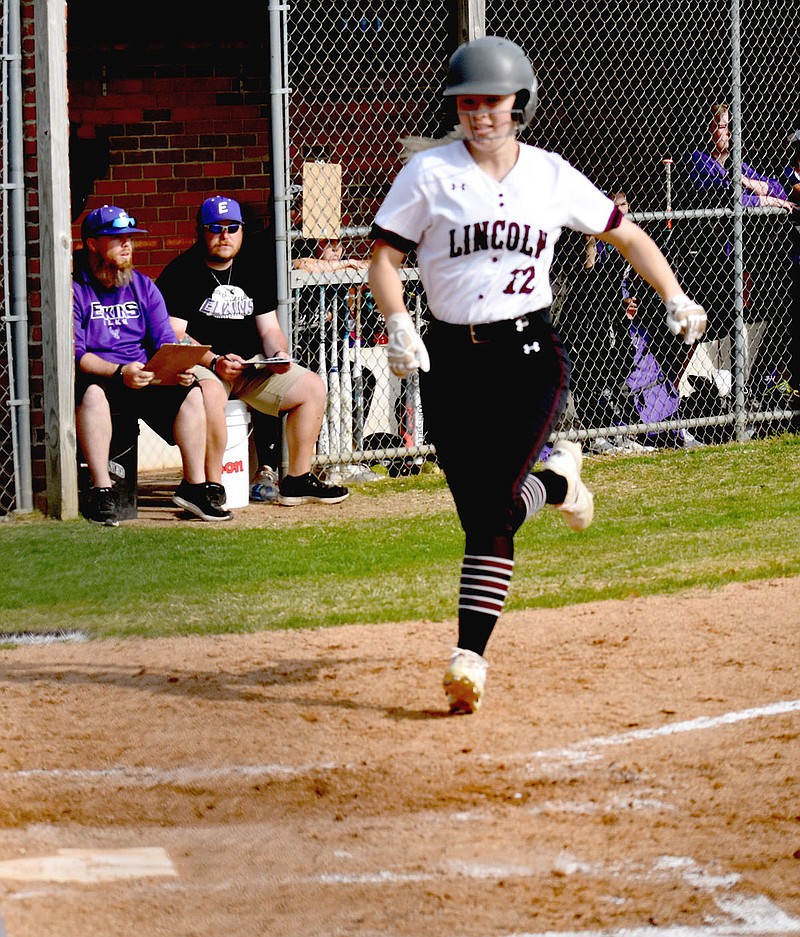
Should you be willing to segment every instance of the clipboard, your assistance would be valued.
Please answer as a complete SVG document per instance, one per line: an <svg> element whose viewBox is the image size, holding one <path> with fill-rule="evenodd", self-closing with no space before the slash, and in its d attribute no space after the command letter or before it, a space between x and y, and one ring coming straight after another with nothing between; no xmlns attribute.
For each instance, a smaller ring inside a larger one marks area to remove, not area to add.
<svg viewBox="0 0 800 937"><path fill-rule="evenodd" d="M179 374L198 364L212 346L208 345L173 343L165 343L158 349L145 366L146 370L155 372L152 385L177 385Z"/></svg>
<svg viewBox="0 0 800 937"><path fill-rule="evenodd" d="M246 359L244 363L250 368L260 370L269 365L276 364L289 364L293 363L293 359L279 356L268 357L257 355L249 359Z"/></svg>

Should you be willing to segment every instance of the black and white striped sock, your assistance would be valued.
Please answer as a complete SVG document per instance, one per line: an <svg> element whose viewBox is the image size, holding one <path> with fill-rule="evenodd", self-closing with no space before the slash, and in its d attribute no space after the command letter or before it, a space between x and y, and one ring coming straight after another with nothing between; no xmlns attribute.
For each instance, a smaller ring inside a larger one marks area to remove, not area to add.
<svg viewBox="0 0 800 937"><path fill-rule="evenodd" d="M514 560L496 556L466 554L462 563L459 598L459 646L472 650L479 654L483 653L495 624L503 609L508 592L514 565Z"/></svg>
<svg viewBox="0 0 800 937"><path fill-rule="evenodd" d="M546 503L546 491L545 486L538 476L529 473L521 487L520 495L525 505L526 511L525 519L527 520L542 509Z"/></svg>

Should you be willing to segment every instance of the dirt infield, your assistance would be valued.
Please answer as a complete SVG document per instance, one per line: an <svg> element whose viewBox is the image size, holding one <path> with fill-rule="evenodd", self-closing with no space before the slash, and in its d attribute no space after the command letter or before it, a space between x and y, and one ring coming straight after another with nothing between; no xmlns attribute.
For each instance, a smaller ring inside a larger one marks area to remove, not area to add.
<svg viewBox="0 0 800 937"><path fill-rule="evenodd" d="M238 636L76 643L0 650L0 933L8 937L339 937L493 937L551 932L632 936L792 934L800 931L800 705L798 627L800 580L793 578L662 597L506 614L493 639L485 707L474 717L448 717L440 682L455 624L418 622Z"/></svg>

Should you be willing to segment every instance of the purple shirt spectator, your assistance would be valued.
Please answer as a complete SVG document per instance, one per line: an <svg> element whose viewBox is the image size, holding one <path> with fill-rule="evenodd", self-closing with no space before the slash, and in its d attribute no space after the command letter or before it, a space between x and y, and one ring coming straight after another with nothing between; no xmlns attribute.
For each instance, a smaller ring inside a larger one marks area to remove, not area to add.
<svg viewBox="0 0 800 937"><path fill-rule="evenodd" d="M110 362L124 364L135 361L146 363L153 352L163 344L177 342L162 294L148 277L134 270L130 286L105 291L84 266L76 264L76 270L73 276L73 306L76 366L86 352L92 352Z"/></svg>
<svg viewBox="0 0 800 937"><path fill-rule="evenodd" d="M710 155L696 150L689 156L689 176L691 181L701 191L718 191L731 188L730 172ZM765 183L769 186L769 195L774 197L785 198L783 187L779 180L760 174L747 164L742 162L742 176ZM746 207L756 207L761 204L760 196L745 187L742 193L742 204Z"/></svg>

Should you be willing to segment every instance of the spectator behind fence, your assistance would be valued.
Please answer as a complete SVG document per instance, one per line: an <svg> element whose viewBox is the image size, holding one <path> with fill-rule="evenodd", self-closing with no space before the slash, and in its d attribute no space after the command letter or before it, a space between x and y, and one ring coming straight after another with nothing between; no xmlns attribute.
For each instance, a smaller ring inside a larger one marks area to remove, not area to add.
<svg viewBox="0 0 800 937"><path fill-rule="evenodd" d="M352 347L357 340L362 345L374 343L376 328L382 329L383 321L376 308L368 287L360 282L350 282L345 278L343 282L328 285L321 295L312 276L308 286L303 288L297 308L298 320L297 327L298 351L307 367L324 372L328 370L329 363L325 358L332 346L332 300L335 295L337 302L337 325L340 331L335 347ZM369 262L358 258L345 256L344 246L341 240L323 238L316 241L306 240L300 249L304 254L310 250L311 255L297 257L291 262L294 269L311 275L368 270ZM372 402L376 380L373 372L361 363L357 378L357 389L361 394L361 413L365 420ZM325 304L324 308L319 307L323 296ZM354 398L354 419L356 411L356 402Z"/></svg>
<svg viewBox="0 0 800 937"><path fill-rule="evenodd" d="M209 450L221 464L227 441L227 422L214 416L229 397L241 400L256 411L273 415L286 414L285 433L288 455L288 474L281 479L278 503L288 506L310 502L339 503L349 496L346 488L325 484L310 472L325 408L325 387L319 376L292 362L286 338L278 320L273 250L243 250L245 228L239 203L231 198L219 195L206 199L197 212L197 242L167 265L156 281L165 296L175 331L212 348L197 371L209 415ZM261 357L276 358L280 361L257 367L247 361Z"/></svg>
<svg viewBox="0 0 800 937"><path fill-rule="evenodd" d="M589 234L584 240L585 250L584 271L582 277L583 289L577 291L572 303L572 313L564 326L565 339L574 357L573 384L577 415L581 426L597 428L615 423L614 401L615 391L623 377L628 360L628 346L625 314L631 306L631 319L637 310L637 297L630 294L631 266L615 247ZM627 196L622 191L608 194L623 216L630 211ZM598 441L599 448L606 448L605 444Z"/></svg>
<svg viewBox="0 0 800 937"><path fill-rule="evenodd" d="M632 266L615 246L589 234L583 238L584 253L582 287L574 291L569 314L563 317L562 329L574 360L573 383L579 426L596 428L635 423L653 423L672 418L678 409L679 399L675 384L679 368L686 356L685 346L675 342L661 326L660 299L634 272ZM643 445L630 435L607 438L601 434L590 440L589 447L598 453L619 450L636 451L662 443L670 446L687 444L688 434L663 433L643 436ZM618 189L607 194L623 217L631 211L628 194Z"/></svg>
<svg viewBox="0 0 800 937"><path fill-rule="evenodd" d="M790 302L789 343L786 379L794 408L800 407L800 130L797 130L789 140L790 152L789 164L785 171L785 183L788 199L794 206L789 252L790 260Z"/></svg>
<svg viewBox="0 0 800 937"><path fill-rule="evenodd" d="M310 369L325 374L329 365L327 358L331 345L330 329L333 318L333 300L337 301L337 318L347 316L351 286L350 282L318 283L312 274L329 274L352 270L366 270L368 262L358 259L344 257L344 245L339 239L304 239L295 241L294 250L301 255L293 258L292 265L293 269L313 276L301 289L298 303L295 310L297 318L295 325L295 353L299 362ZM341 326L343 319L336 324Z"/></svg>
<svg viewBox="0 0 800 937"><path fill-rule="evenodd" d="M744 319L751 325L749 369L755 365L759 344L767 350L760 358L758 374L753 374L751 396L755 398L775 369L768 354L774 353L779 337L775 334L774 310L784 307L775 291L780 281L780 257L770 231L759 229L754 236L747 237L744 246ZM718 310L709 338L722 340L733 333L735 314L733 252L730 218L709 217L696 221L690 230L694 239L697 281L696 292L700 301ZM731 200L729 107L725 104L713 104L708 130L711 144L710 152L695 150L685 158L691 204L707 209L729 208ZM779 207L791 212L793 206L786 198L781 182L758 171L742 161L742 205L746 208ZM731 369L730 337L717 350L716 368Z"/></svg>
<svg viewBox="0 0 800 937"><path fill-rule="evenodd" d="M177 342L162 295L149 278L133 269L134 235L146 233L122 208L106 205L89 213L82 224L83 251L77 253L74 260L73 291L76 373L76 422L78 438L91 478L88 512L89 520L107 526L118 526L118 505L108 468L114 416L141 418L168 443L179 445L184 476L173 497L175 503L206 521L230 520L233 515L224 508L224 487L205 481L206 420L201 392L191 372L182 373L176 386L152 385L154 374L144 366L162 344Z"/></svg>
<svg viewBox="0 0 800 937"><path fill-rule="evenodd" d="M525 521L549 505L559 511L570 529L585 530L593 520L593 496L581 480L582 452L578 443L559 439L541 471L532 471L565 405L570 376L570 360L550 320L550 270L556 243L563 227L595 235L615 245L666 301L668 329L691 344L704 333L706 312L686 296L657 245L582 174L558 155L517 141L517 134L530 123L537 105L537 80L527 55L515 42L487 35L461 45L450 59L444 95L449 114L461 132L415 153L400 170L375 217L369 282L388 327L387 359L394 374L404 379L419 370L426 429L451 491L465 536L458 601L458 638L442 682L452 713L474 713L482 703L488 663L483 654L506 600L514 566L515 534ZM405 256L415 249L431 315L424 341L406 307L400 269Z"/></svg>
<svg viewBox="0 0 800 937"><path fill-rule="evenodd" d="M291 262L294 269L310 272L334 272L347 269L364 270L368 269L368 261L344 256L344 246L341 240L321 238L316 245L314 256L298 257Z"/></svg>
<svg viewBox="0 0 800 937"><path fill-rule="evenodd" d="M730 155L730 108L725 104L714 104L711 108L711 118L709 129L712 147L709 154L696 149L688 156L690 180L698 190L716 195L730 190L731 185L730 173L726 164ZM742 162L742 204L746 207L771 206L790 208L780 181L760 173L746 163Z"/></svg>

